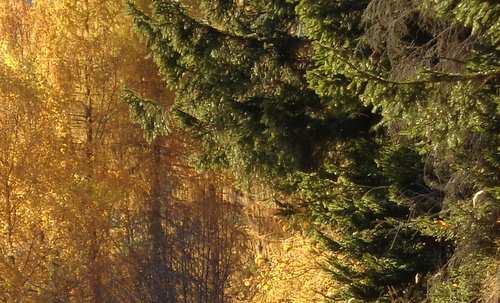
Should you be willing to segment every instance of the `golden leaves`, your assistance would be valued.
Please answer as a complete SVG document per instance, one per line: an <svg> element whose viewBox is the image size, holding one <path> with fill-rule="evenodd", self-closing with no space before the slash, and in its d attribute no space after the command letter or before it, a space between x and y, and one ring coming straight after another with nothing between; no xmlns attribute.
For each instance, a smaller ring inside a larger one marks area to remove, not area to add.
<svg viewBox="0 0 500 303"><path fill-rule="evenodd" d="M283 302L302 303L319 302L324 298L323 296L336 288L329 276L319 265L325 257L318 254L316 250L310 242L300 234L295 234L273 246L266 257L260 254L256 255L255 262L257 269L256 274L244 280L244 286L254 289L255 295L250 302L269 303Z"/></svg>

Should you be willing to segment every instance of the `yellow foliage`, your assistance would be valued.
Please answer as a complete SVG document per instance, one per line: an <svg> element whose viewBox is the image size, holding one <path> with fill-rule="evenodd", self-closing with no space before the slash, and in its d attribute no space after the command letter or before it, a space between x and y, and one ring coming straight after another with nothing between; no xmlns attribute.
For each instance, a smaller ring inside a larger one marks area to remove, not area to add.
<svg viewBox="0 0 500 303"><path fill-rule="evenodd" d="M324 255L320 255L318 250L303 236L299 234L295 234L288 238L275 244L269 251L267 255L267 262L263 263L264 259L259 253L256 258L257 272L253 277L252 285L251 286L249 280L245 280L244 285L252 288L251 298L246 298L241 302L260 303L277 303L281 302L300 303L323 302L326 295L334 293L335 287L330 276L320 266L321 262L324 261Z"/></svg>

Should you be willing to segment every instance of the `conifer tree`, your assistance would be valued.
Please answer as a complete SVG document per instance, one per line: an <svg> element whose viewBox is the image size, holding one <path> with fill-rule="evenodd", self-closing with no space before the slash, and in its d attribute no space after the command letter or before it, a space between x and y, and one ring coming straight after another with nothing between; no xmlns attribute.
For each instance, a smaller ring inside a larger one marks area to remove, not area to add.
<svg viewBox="0 0 500 303"><path fill-rule="evenodd" d="M189 10L180 3L168 1L156 1L154 14L151 18L131 5L131 12L135 17L137 26L149 36L151 48L162 73L170 86L178 92L175 109L181 121L199 137L206 151L201 158L201 164L207 167L215 166L238 166L250 173L281 175L293 169L306 170L314 168L314 153L321 153L321 143L336 137L358 136L366 133L372 121L372 113L360 105L347 112L331 111L321 97L308 88L304 76L306 66L310 63L304 53L309 49L307 42L286 32L292 21L282 20L282 15L293 15L292 6L276 7L270 4L255 8L265 10L245 17L244 8L233 5L234 14L228 15L222 4L207 1L205 5L216 11L212 20L204 20L190 15ZM247 29L256 14L261 14L262 26L253 25ZM265 27L280 21L282 31L278 33ZM242 20L233 17L242 13Z"/></svg>
<svg viewBox="0 0 500 303"><path fill-rule="evenodd" d="M205 147L200 162L209 167L233 167L237 173L259 175L274 181L281 189L294 195L306 206L308 217L320 227L340 229L342 237L335 240L319 232L330 250L349 257L350 263L332 258L332 274L350 287L343 296L372 301L384 295L389 287L403 288L420 272L425 273L440 261L443 248L430 237L422 235L415 229L403 224L412 214L425 211L428 203L414 207L412 198L419 196L433 196L433 191L423 184L419 157L412 148L404 146L384 147L385 134L369 131L379 120L378 114L372 113L371 104L366 104L348 87L356 81L347 73L335 73L334 54L321 55L325 43L347 45L363 34L358 24L367 3L321 3L280 4L273 2L253 2L242 6L235 2L202 1L201 5L211 12L206 18L195 15L182 1L154 1L154 11L150 17L130 4L130 10L139 29L147 35L152 52L162 74L177 93L175 109L180 120ZM306 38L301 31L305 27L310 36ZM303 23L304 16L310 17L310 23ZM352 45L346 52L356 49Z"/></svg>

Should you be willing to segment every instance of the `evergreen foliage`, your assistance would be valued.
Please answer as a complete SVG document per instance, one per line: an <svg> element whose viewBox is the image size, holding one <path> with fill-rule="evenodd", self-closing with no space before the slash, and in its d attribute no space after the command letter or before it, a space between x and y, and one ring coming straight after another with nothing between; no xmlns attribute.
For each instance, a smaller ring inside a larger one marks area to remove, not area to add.
<svg viewBox="0 0 500 303"><path fill-rule="evenodd" d="M141 98L137 94L130 90L125 90L120 98L129 106L132 120L136 121L143 129L147 140L151 143L156 137L169 134L169 123L162 107L151 100Z"/></svg>
<svg viewBox="0 0 500 303"><path fill-rule="evenodd" d="M230 168L240 176L263 178L293 197L295 202L279 205L315 224L317 236L333 254L327 269L344 287L333 299L356 299L362 302L387 302L393 294L404 295L413 301L424 300L427 280L414 277L424 277L446 263L453 253L457 254L465 238L458 226L450 227L444 222L461 217L452 215L479 190L498 186L500 180L499 129L499 22L500 6L489 1L365 0L213 1L203 0L195 2L166 0L155 0L152 15L147 15L130 3L129 8L137 26L148 38L151 50L162 75L177 94L174 110L185 128L198 138L202 148L199 161L202 168ZM493 203L490 212L495 213L498 204Z"/></svg>

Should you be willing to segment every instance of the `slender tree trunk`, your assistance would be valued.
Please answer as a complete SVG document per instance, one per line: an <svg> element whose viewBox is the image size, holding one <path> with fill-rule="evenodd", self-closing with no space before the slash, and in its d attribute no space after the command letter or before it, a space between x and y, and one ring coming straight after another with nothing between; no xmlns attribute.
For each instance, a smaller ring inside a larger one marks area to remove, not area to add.
<svg viewBox="0 0 500 303"><path fill-rule="evenodd" d="M152 293L153 303L172 303L176 302L176 296L174 278L172 273L170 256L167 251L166 243L167 239L162 224L162 205L166 203L165 207L168 207L168 196L167 192L169 184L162 177L164 173L161 168L161 147L157 138L152 145L153 160L152 175L152 183L151 194L149 198L148 215L149 232L151 243L150 270L152 274Z"/></svg>

